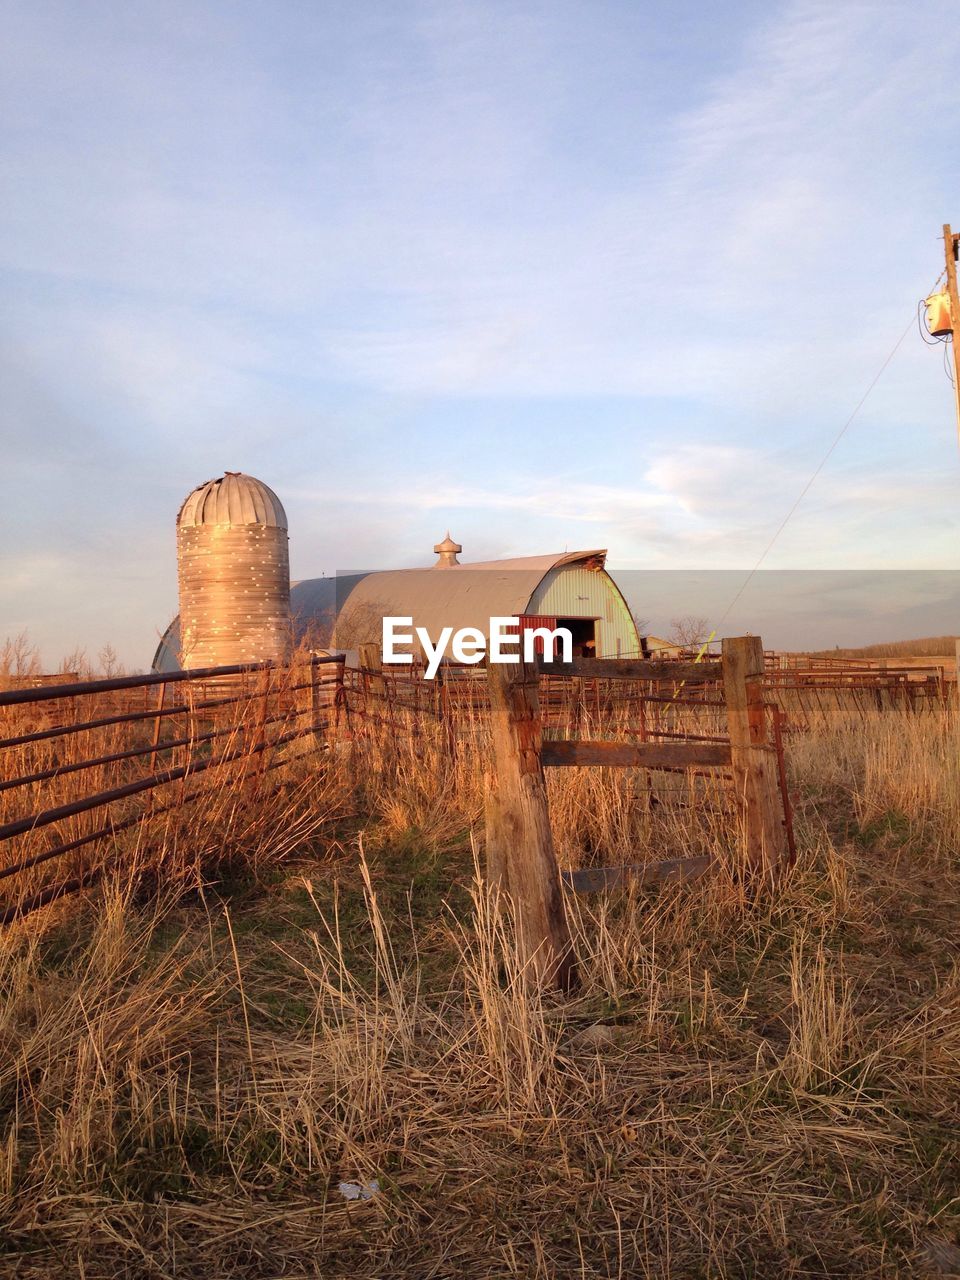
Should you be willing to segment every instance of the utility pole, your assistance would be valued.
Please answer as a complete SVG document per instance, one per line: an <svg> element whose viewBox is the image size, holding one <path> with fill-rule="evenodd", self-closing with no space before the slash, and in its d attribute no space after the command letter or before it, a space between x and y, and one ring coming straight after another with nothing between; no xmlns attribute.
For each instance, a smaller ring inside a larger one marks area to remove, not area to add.
<svg viewBox="0 0 960 1280"><path fill-rule="evenodd" d="M960 298L958 294L956 262L960 235L953 234L949 224L944 224L943 232L946 266L946 279L952 329L951 342L953 355L955 403L957 418L958 436L960 436L960 350L958 350L958 337L960 337Z"/></svg>

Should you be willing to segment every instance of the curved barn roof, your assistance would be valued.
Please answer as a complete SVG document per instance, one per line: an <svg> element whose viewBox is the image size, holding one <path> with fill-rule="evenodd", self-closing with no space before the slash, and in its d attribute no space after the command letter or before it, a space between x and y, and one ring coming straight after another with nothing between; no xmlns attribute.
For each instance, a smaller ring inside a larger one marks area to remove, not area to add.
<svg viewBox="0 0 960 1280"><path fill-rule="evenodd" d="M338 613L333 642L339 647L352 649L367 638L379 638L383 616L413 617L413 626L425 627L431 636L437 636L444 626L477 627L486 634L493 616L514 616L524 613L534 592L550 571L568 565L591 563L602 570L606 556L605 548L575 552L462 564L439 564L430 568L377 572L364 576L350 592Z"/></svg>
<svg viewBox="0 0 960 1280"><path fill-rule="evenodd" d="M258 525L286 530L288 526L285 511L277 495L264 483L245 473L227 472L223 476L200 485L189 494L180 508L177 519L178 527L209 525L245 526Z"/></svg>

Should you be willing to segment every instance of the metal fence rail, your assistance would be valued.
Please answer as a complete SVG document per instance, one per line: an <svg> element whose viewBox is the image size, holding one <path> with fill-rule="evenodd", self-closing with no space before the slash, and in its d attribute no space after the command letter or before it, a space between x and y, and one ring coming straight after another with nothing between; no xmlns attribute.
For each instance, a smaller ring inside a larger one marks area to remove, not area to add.
<svg viewBox="0 0 960 1280"><path fill-rule="evenodd" d="M544 729L549 736L577 736L587 724L644 740L721 738L726 732L718 679L690 678L691 663L681 661L657 663L657 676L643 679L590 674L576 675L544 666L540 683L539 705ZM956 689L942 667L900 668L859 665L852 668L819 658L816 665L772 666L769 653L762 681L766 703L779 709L782 732L805 732L840 716L862 719L877 711L937 712ZM419 724L432 720L446 725L451 742L472 738L490 715L485 667L443 663L433 681L424 681L422 666L383 666L369 654L365 664L345 672L344 696L351 732L356 736L417 733Z"/></svg>
<svg viewBox="0 0 960 1280"><path fill-rule="evenodd" d="M68 683L0 691L0 881L8 882L9 896L0 902L0 922L7 922L92 882L103 871L102 845L124 832L135 832L140 844L149 843L151 823L225 786L262 786L263 776L324 745L341 706L343 658L323 656L301 660L286 668L261 664ZM55 861L54 879L43 881L34 870Z"/></svg>
<svg viewBox="0 0 960 1280"><path fill-rule="evenodd" d="M360 668L346 668L342 655L306 658L284 669L267 663L81 682L71 679L0 691L0 889L0 922L6 922L92 882L104 869L103 849L125 832L141 845L161 838L180 810L228 787L253 798L263 794L263 779L303 755L325 748L332 730L355 742L417 742L430 735L453 757L459 752L489 752L490 696L486 669L445 663L431 682L419 667L382 667L375 645L362 652ZM539 705L545 742L614 740L648 746L681 743L721 746L730 740L718 663L636 660L584 660L540 672ZM843 714L862 718L887 710L917 714L940 708L956 687L940 664L914 668L792 655L787 665L766 654L761 680L782 773L782 732L803 732ZM664 772L644 792L649 802L702 803L694 791L697 770Z"/></svg>

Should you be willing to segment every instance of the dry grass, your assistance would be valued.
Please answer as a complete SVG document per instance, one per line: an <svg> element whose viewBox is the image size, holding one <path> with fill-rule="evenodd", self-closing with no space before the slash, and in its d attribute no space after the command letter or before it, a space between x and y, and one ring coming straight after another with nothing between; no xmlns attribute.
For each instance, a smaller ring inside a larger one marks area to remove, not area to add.
<svg viewBox="0 0 960 1280"><path fill-rule="evenodd" d="M323 824L298 829L288 795L261 804L251 827L212 825L236 855L207 863L190 897L134 894L127 881L0 934L0 1219L6 1224L0 1270L22 1277L559 1277L882 1276L946 1274L959 1229L960 981L957 970L958 719L888 713L798 738L790 746L801 856L778 898L751 904L724 871L686 887L575 900L570 906L584 986L568 1000L540 989L518 963L507 910L484 889L470 837L481 812L482 758L463 752L454 762L429 738L390 752L344 749L320 776L303 776L303 813L323 813ZM723 796L701 787L653 797L641 774L565 771L550 799L565 861L721 847L732 838ZM365 1202L344 1200L338 1182L378 1180L380 1190Z"/></svg>
<svg viewBox="0 0 960 1280"><path fill-rule="evenodd" d="M956 636L939 636L874 644L858 648L840 648L820 651L821 656L883 659L888 658L898 658L951 657L955 656Z"/></svg>

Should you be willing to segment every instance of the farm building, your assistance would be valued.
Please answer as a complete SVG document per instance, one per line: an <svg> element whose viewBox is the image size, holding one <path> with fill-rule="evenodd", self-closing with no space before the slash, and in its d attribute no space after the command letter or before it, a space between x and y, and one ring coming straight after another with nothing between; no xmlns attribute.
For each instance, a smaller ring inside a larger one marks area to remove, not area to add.
<svg viewBox="0 0 960 1280"><path fill-rule="evenodd" d="M618 587L604 569L606 550L599 549L462 564L456 558L461 548L448 538L434 548L440 557L432 567L372 573L360 579L347 595L339 611L334 632L336 647L351 650L368 641L380 641L383 616L411 617L413 627L424 627L431 637L438 636L443 627L473 627L487 634L492 617L519 617L520 629L568 627L572 635L574 652L602 657L625 656L639 652L639 641L631 613Z"/></svg>
<svg viewBox="0 0 960 1280"><path fill-rule="evenodd" d="M653 635L645 635L641 642L644 655L657 659L670 659L683 657L686 652L685 647L678 642Z"/></svg>
<svg viewBox="0 0 960 1280"><path fill-rule="evenodd" d="M384 616L409 617L435 639L444 627L475 627L487 634L491 617L519 617L521 629L564 626L572 632L575 653L609 657L636 655L642 646L628 605L605 567L606 550L598 549L460 564L461 547L448 536L433 548L437 558L433 566L304 580L292 584L289 591L288 642L355 651L363 642L380 641ZM277 657L276 635L285 603L275 581L278 560L272 544L286 541L286 520L278 500L267 487L263 502L252 490L260 483L245 476L248 501L231 506L209 487L229 481L229 476L195 490L182 507L192 520L187 545L180 529L181 614L169 625L154 656L153 669L159 671ZM211 566L202 597L203 609L197 609L198 537L210 538ZM190 653L181 654L181 616L189 616ZM266 633L268 650L259 655L255 646ZM210 530L197 536L195 524L209 520ZM224 544L231 549L229 562L221 555ZM242 633L245 646L238 648L236 636Z"/></svg>

